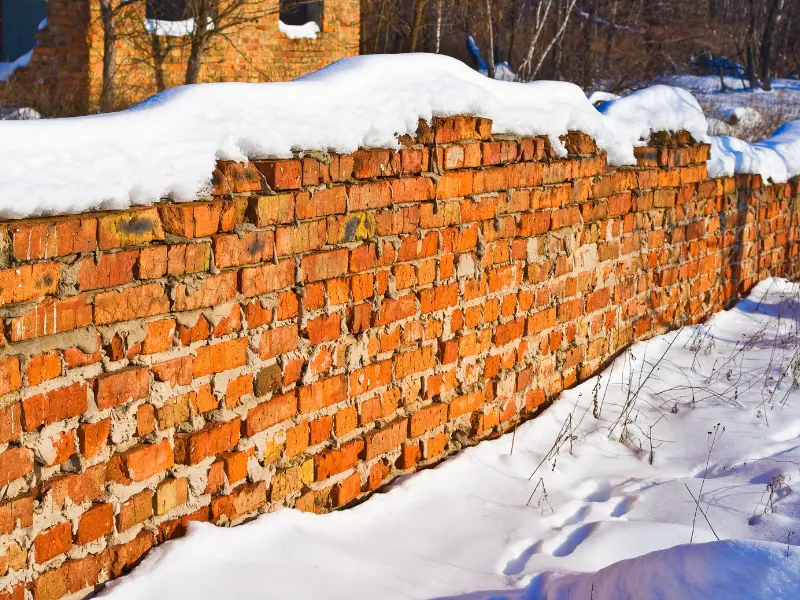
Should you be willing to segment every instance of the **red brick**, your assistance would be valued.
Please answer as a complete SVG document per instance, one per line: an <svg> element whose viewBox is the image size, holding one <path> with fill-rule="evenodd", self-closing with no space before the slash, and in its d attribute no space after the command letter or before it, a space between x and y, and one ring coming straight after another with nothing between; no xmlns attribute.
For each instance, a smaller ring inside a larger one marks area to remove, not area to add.
<svg viewBox="0 0 800 600"><path fill-rule="evenodd" d="M313 384L299 387L299 413L306 414L343 401L347 398L347 386L345 374L318 381Z"/></svg>
<svg viewBox="0 0 800 600"><path fill-rule="evenodd" d="M20 370L20 363L18 357L11 357L0 360L0 395L4 395L21 388L22 380ZM29 385L37 385L32 383Z"/></svg>
<svg viewBox="0 0 800 600"><path fill-rule="evenodd" d="M121 458L125 473L132 481L144 481L156 474L171 468L175 463L172 447L168 439L164 439L156 444L138 445L121 454Z"/></svg>
<svg viewBox="0 0 800 600"><path fill-rule="evenodd" d="M392 195L390 183L387 181L375 181L373 182L360 182L359 184L347 186L347 193L349 201L348 208L351 211L358 211L367 210L389 206L392 202Z"/></svg>
<svg viewBox="0 0 800 600"><path fill-rule="evenodd" d="M155 409L153 405L145 403L139 406L136 413L137 429L137 437L143 437L155 430Z"/></svg>
<svg viewBox="0 0 800 600"><path fill-rule="evenodd" d="M111 421L109 418L93 423L83 423L79 425L77 432L80 450L84 457L89 458L98 454L104 450L107 444L110 433Z"/></svg>
<svg viewBox="0 0 800 600"><path fill-rule="evenodd" d="M78 264L78 273L77 277L78 289L83 290L92 290L102 288L108 288L126 284L132 282L134 278L134 268L139 256L139 251L123 251L112 253L101 253L96 263L95 257L87 257L80 260Z"/></svg>
<svg viewBox="0 0 800 600"><path fill-rule="evenodd" d="M160 284L153 283L135 287L131 287L119 292L115 291L96 294L94 301L95 305L94 320L96 324L102 325L162 314L169 312L169 300L164 289Z"/></svg>
<svg viewBox="0 0 800 600"><path fill-rule="evenodd" d="M102 410L124 403L149 397L149 370L145 367L128 367L112 373L108 373L98 376L95 382L95 397L98 408Z"/></svg>
<svg viewBox="0 0 800 600"><path fill-rule="evenodd" d="M226 423L209 423L202 430L191 433L175 434L175 459L177 463L191 465L196 464L210 456L214 456L231 449L239 442L240 436L241 419L236 418Z"/></svg>
<svg viewBox="0 0 800 600"><path fill-rule="evenodd" d="M295 282L295 262L291 258L280 261L276 264L269 263L242 269L240 273L239 289L245 297L252 297L292 286Z"/></svg>
<svg viewBox="0 0 800 600"><path fill-rule="evenodd" d="M46 299L19 317L9 319L9 336L12 341L21 341L73 330L92 325L92 306L85 295L81 295L66 299Z"/></svg>
<svg viewBox="0 0 800 600"><path fill-rule="evenodd" d="M86 252L93 252L97 246L97 219L80 217L67 219L61 218L52 222L40 223L29 223L24 221L10 229L14 257L19 261L28 261L52 258Z"/></svg>
<svg viewBox="0 0 800 600"><path fill-rule="evenodd" d="M359 456L365 446L364 440L357 439L344 445L337 449L325 451L319 454L314 457L315 467L315 479L320 481L353 468L358 462Z"/></svg>
<svg viewBox="0 0 800 600"><path fill-rule="evenodd" d="M82 545L88 543L113 532L114 528L114 508L112 504L108 503L94 506L82 514L79 520L77 532L75 536L75 544Z"/></svg>
<svg viewBox="0 0 800 600"><path fill-rule="evenodd" d="M68 522L63 522L44 531L36 536L33 543L35 559L36 563L43 563L53 558L70 550L72 546L72 525Z"/></svg>
<svg viewBox="0 0 800 600"><path fill-rule="evenodd" d="M348 272L348 267L349 255L347 249L340 249L306 256L302 258L301 266L302 280L305 282L313 282L342 276Z"/></svg>
<svg viewBox="0 0 800 600"><path fill-rule="evenodd" d="M408 419L401 419L379 430L373 430L366 434L366 441L365 460L369 461L374 458L400 446L407 437L408 429Z"/></svg>
<svg viewBox="0 0 800 600"><path fill-rule="evenodd" d="M261 335L259 345L259 355L261 359L266 360L273 357L296 349L298 342L298 328L296 324L293 324L269 330L264 330Z"/></svg>
<svg viewBox="0 0 800 600"><path fill-rule="evenodd" d="M87 408L87 399L88 387L86 382L78 382L69 386L55 389L45 393L29 397L22 401L22 420L25 431L31 431L43 425L47 425L82 414Z"/></svg>
<svg viewBox="0 0 800 600"><path fill-rule="evenodd" d="M239 338L197 348L197 353L194 359L192 372L194 379L211 374L221 372L246 365L248 338Z"/></svg>
<svg viewBox="0 0 800 600"><path fill-rule="evenodd" d="M174 299L172 307L174 311L187 311L207 307L211 307L235 300L237 292L237 273L232 271L215 275L211 275L204 278L199 285L192 286L191 290L186 284L179 284L174 288L173 295Z"/></svg>
<svg viewBox="0 0 800 600"><path fill-rule="evenodd" d="M247 437L253 436L257 433L294 417L298 412L298 406L296 396L294 391L286 394L274 397L270 400L257 405L249 410L247 417L243 422L243 435Z"/></svg>
<svg viewBox="0 0 800 600"><path fill-rule="evenodd" d="M218 268L224 268L259 263L271 259L273 255L273 233L269 231L250 231L241 236L235 234L214 236L214 253L215 263Z"/></svg>

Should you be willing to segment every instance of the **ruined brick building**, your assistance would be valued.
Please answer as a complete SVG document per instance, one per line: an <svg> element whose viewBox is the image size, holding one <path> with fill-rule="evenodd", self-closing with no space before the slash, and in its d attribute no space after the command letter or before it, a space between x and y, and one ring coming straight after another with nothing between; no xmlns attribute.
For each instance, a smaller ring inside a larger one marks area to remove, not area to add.
<svg viewBox="0 0 800 600"><path fill-rule="evenodd" d="M214 31L204 52L198 82L237 81L252 82L289 80L316 70L336 60L359 53L360 0L330 0L299 3L295 0L251 0L248 18L225 9L232 0L221 0L217 10L224 15L217 24L209 21ZM140 0L115 13L116 82L124 104L139 101L159 91L184 84L192 37L191 0ZM36 36L37 42L30 65L16 72L14 78L18 85L71 98L89 108L97 106L102 89L104 45L104 31L99 0L46 0L47 23ZM15 17L12 13L5 17L6 21ZM5 23L7 29L14 23Z"/></svg>

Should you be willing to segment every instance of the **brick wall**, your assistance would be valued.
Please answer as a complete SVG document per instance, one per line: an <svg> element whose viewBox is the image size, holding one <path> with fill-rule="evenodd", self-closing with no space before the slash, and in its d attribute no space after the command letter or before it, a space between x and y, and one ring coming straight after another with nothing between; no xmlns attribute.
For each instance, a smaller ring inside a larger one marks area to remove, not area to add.
<svg viewBox="0 0 800 600"><path fill-rule="evenodd" d="M358 54L360 30L360 0L325 0L321 30L316 39L290 39L278 31L279 0L262 0L265 13L256 20L230 27L236 13L225 22L229 25L206 51L198 82L237 81L241 82L286 81L315 71L339 59ZM102 87L103 57L103 31L98 0L48 0L48 25L38 36L39 40L30 67L18 71L14 80L33 89L43 86L58 95L66 95L91 107L98 105ZM117 15L117 82L121 103L130 104L144 99L163 89L183 85L191 46L189 37L153 36L145 30L145 5L140 1ZM276 11L269 14L271 6Z"/></svg>
<svg viewBox="0 0 800 600"><path fill-rule="evenodd" d="M506 431L532 415L561 390L598 371L604 362L629 344L703 318L724 307L769 274L796 277L800 272L800 196L797 183L766 187L754 176L708 180L705 163L709 149L680 134L655 136L649 147L638 149L639 167L610 169L590 138L576 132L565 137L570 156L558 160L545 138L492 137L489 121L463 117L422 124L416 139L403 139L400 150L371 150L247 164L219 163L213 179L215 195L200 202L4 223L0 276L0 312L5 340L0 365L0 484L5 492L0 507L0 598L57 599L122 574L156 544L181 535L193 519L228 525L283 506L322 513L357 501L401 474L433 464L462 447Z"/></svg>

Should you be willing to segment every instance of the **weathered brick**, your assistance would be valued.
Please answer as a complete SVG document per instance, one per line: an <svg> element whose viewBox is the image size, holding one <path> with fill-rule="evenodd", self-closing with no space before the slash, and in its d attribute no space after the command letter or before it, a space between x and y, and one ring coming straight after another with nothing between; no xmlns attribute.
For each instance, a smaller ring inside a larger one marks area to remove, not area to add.
<svg viewBox="0 0 800 600"><path fill-rule="evenodd" d="M319 481L348 470L354 467L358 462L361 453L365 446L365 441L361 439L357 439L344 445L337 449L325 451L319 454L314 457L315 474L315 479Z"/></svg>
<svg viewBox="0 0 800 600"><path fill-rule="evenodd" d="M9 338L13 341L21 341L69 331L89 326L92 322L92 307L87 296L80 295L66 299L46 299L19 317L8 319Z"/></svg>
<svg viewBox="0 0 800 600"><path fill-rule="evenodd" d="M94 312L94 320L96 324L103 325L123 321L127 321L166 313L170 310L169 298L161 284L153 283L125 289L121 291L114 291L97 294L94 300L95 307Z"/></svg>
<svg viewBox="0 0 800 600"><path fill-rule="evenodd" d="M147 398L149 394L149 385L150 381L149 370L145 367L128 367L112 373L106 373L97 377L95 381L95 399L99 409L103 410L124 403Z"/></svg>
<svg viewBox="0 0 800 600"><path fill-rule="evenodd" d="M215 456L232 448L239 442L240 436L241 419L236 418L231 421L224 423L209 423L202 430L191 433L175 434L175 461L180 464L194 465L211 456Z"/></svg>
<svg viewBox="0 0 800 600"><path fill-rule="evenodd" d="M88 543L113 532L114 528L114 506L110 503L96 505L89 509L80 516L78 524L77 532L75 536L75 544L82 545Z"/></svg>
<svg viewBox="0 0 800 600"><path fill-rule="evenodd" d="M369 461L378 456L390 451L395 448L400 446L406 438L408 434L408 419L400 419L378 430L373 430L367 433L366 437L365 456L365 460Z"/></svg>
<svg viewBox="0 0 800 600"><path fill-rule="evenodd" d="M72 528L70 522L66 521L52 527L38 534L34 540L34 555L37 563L43 563L53 558L70 550L72 546Z"/></svg>
<svg viewBox="0 0 800 600"><path fill-rule="evenodd" d="M248 338L239 338L197 348L197 353L194 359L192 373L194 378L197 378L243 366L247 361Z"/></svg>
<svg viewBox="0 0 800 600"><path fill-rule="evenodd" d="M0 306L34 299L55 293L58 287L60 272L60 264L56 262L48 262L23 265L15 268L0 269Z"/></svg>
<svg viewBox="0 0 800 600"><path fill-rule="evenodd" d="M88 401L87 397L88 389L88 384L84 381L26 398L22 402L22 421L25 431L31 431L43 425L48 425L62 420L80 415L86 411Z"/></svg>
<svg viewBox="0 0 800 600"><path fill-rule="evenodd" d="M242 422L243 428L242 434L248 437L291 418L297 414L298 410L296 395L294 391L275 397L268 401L257 405L249 410L246 419Z"/></svg>
<svg viewBox="0 0 800 600"><path fill-rule="evenodd" d="M134 278L134 267L139 257L139 251L123 251L112 253L101 253L96 262L94 257L87 257L80 260L78 266L77 284L80 290L90 290L114 287L132 282Z"/></svg>
<svg viewBox="0 0 800 600"><path fill-rule="evenodd" d="M130 210L126 212L111 214L98 218L98 245L101 250L109 250L124 247L146 245L153 241L164 239L164 233L157 209L153 208Z"/></svg>
<svg viewBox="0 0 800 600"><path fill-rule="evenodd" d="M236 298L237 288L237 272L227 272L216 275L207 276L197 285L190 287L182 283L176 285L173 291L173 311L185 311L214 306L228 302Z"/></svg>

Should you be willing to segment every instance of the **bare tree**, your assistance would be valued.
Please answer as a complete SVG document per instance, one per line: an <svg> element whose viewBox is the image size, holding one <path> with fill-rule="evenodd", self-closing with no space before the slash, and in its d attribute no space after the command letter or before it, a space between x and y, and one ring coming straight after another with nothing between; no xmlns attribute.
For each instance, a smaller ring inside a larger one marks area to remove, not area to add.
<svg viewBox="0 0 800 600"><path fill-rule="evenodd" d="M785 0L773 0L765 25L761 45L761 52L760 61L762 85L765 91L771 91L772 87L772 71L773 51L776 36L783 14Z"/></svg>

